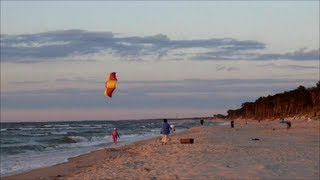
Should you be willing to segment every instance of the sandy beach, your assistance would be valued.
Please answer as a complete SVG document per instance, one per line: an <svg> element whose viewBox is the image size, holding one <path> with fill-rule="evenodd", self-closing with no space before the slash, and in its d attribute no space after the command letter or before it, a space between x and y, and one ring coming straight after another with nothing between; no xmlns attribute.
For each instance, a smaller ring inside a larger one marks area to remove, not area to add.
<svg viewBox="0 0 320 180"><path fill-rule="evenodd" d="M173 134L168 145L161 145L160 138L161 137L143 141L121 147L101 149L84 155L69 159L69 162L45 168L37 169L29 172L7 177L2 177L3 180L16 179L68 179L72 180L85 179L319 179L319 144L319 120L305 121L307 120L293 120L291 129L287 130L285 124L281 124L277 121L248 121L248 125L243 121L235 121L235 128L230 128L230 126L202 127L194 127L185 132L177 134ZM180 138L194 138L194 144L180 144Z"/></svg>

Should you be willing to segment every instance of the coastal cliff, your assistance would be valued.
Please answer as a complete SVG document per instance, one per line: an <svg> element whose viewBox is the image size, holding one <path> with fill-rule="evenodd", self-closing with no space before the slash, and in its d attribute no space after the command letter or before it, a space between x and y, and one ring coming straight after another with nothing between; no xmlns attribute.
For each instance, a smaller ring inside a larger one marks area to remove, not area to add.
<svg viewBox="0 0 320 180"><path fill-rule="evenodd" d="M266 119L278 119L284 117L299 117L316 118L320 118L320 81L317 82L316 87L308 88L301 86L295 89L290 91L277 94L271 96L263 97L258 98L255 102L247 102L243 103L240 109L230 110L226 111L228 112L227 118L236 119L255 119L259 120Z"/></svg>

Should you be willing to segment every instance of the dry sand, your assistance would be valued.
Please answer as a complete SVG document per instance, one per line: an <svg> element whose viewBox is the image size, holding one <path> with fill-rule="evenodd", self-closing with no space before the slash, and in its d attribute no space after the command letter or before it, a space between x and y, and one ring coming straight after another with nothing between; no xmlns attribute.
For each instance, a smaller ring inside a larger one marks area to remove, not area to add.
<svg viewBox="0 0 320 180"><path fill-rule="evenodd" d="M272 122L268 121L254 122L250 121L248 124L238 121L235 122L235 128L231 129L230 126L208 127L195 127L185 132L171 136L171 140L168 145L161 145L159 138L144 141L118 148L109 148L98 150L94 152L70 159L69 162L46 168L39 169L26 173L3 178L3 180L16 179L118 179L191 179L195 180L208 179L319 179L319 121L297 121L292 121L292 128L287 130L285 124L280 124L276 121ZM180 138L194 138L194 144L180 144ZM251 140L256 138L260 140Z"/></svg>

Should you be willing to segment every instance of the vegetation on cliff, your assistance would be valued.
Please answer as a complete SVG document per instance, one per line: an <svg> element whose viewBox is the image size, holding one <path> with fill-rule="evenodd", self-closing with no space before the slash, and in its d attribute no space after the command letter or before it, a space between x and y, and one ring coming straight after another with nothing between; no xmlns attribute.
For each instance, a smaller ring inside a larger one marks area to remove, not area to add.
<svg viewBox="0 0 320 180"><path fill-rule="evenodd" d="M316 117L320 117L320 81L317 82L316 87L308 88L308 89L303 86L300 86L294 90L277 94L271 96L263 97L258 98L255 102L247 102L243 103L240 109L230 110L227 111L228 115L226 116L233 119L238 118L255 119L259 120L264 119L276 119L284 117L292 117L301 116L313 118Z"/></svg>

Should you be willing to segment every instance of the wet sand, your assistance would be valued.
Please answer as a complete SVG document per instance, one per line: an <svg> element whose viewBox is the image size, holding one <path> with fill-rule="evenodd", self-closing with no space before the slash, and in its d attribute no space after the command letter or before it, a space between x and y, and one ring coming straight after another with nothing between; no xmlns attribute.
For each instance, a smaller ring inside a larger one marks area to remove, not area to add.
<svg viewBox="0 0 320 180"><path fill-rule="evenodd" d="M87 154L70 159L69 162L16 175L2 178L3 180L16 179L72 179L76 180L81 179L319 179L319 151L320 147L319 126L320 120L307 121L303 120L294 120L291 129L287 130L285 124L281 124L277 121L262 121L259 123L255 121L248 121L248 125L243 121L235 121L235 129L228 126L208 127L204 126L200 127L195 127L185 132L172 135L169 144L161 146L160 137L138 142L133 144L115 148L106 148ZM180 138L194 138L194 144L180 144Z"/></svg>

